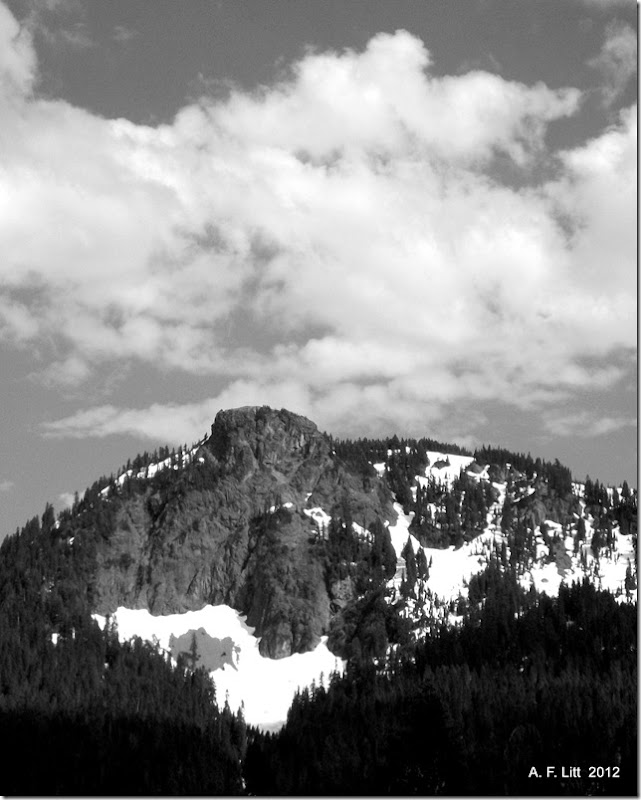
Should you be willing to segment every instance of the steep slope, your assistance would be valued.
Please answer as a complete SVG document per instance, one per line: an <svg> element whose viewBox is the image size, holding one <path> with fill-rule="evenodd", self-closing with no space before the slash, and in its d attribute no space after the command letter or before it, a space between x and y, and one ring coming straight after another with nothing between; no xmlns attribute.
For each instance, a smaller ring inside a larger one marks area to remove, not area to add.
<svg viewBox="0 0 641 800"><path fill-rule="evenodd" d="M610 489L600 503L586 502L586 484L571 482L571 490L560 497L551 492L548 483L534 474L528 477L509 465L479 464L474 458L427 450L428 466L415 477L409 514L397 503L397 522L390 529L399 560L398 572L389 584L391 598L404 595L406 602L404 612L413 622L417 634L442 619L455 623L459 617L457 607L471 598L477 602L481 600L478 577L494 562L503 570L513 569L521 587L556 596L562 583L567 586L587 579L597 587L613 594L620 603L636 599L636 522L628 523L636 516L636 497L627 490ZM484 487L489 500L479 510L478 526L471 537L462 537L463 517L467 499ZM424 526L416 523L426 507L433 523L432 533L438 541L444 532L458 542L444 547L429 546ZM424 576L417 575L410 587L407 582L409 553L429 566ZM447 503L455 496L454 532L448 530ZM431 486L433 491L427 502L420 490ZM588 501L592 490L588 483Z"/></svg>
<svg viewBox="0 0 641 800"><path fill-rule="evenodd" d="M391 494L384 483L365 485L332 454L330 440L310 421L284 410L248 407L218 413L209 436L195 450L188 464L178 470L148 466L143 477L118 480L101 490L101 503L107 506L110 520L105 535L96 539L93 602L96 613L109 614L121 606L147 609L157 615L201 609L205 604L226 604L243 613L260 638L261 653L276 658L313 649L327 630L334 587L326 582L322 561L313 545L313 526L305 512L320 505L331 510L339 502L349 507L361 526L391 515Z"/></svg>
<svg viewBox="0 0 641 800"><path fill-rule="evenodd" d="M54 553L34 583L44 587L51 642L67 637L86 609L104 626L108 615L118 624L123 641L136 633L148 640L157 637L176 661L181 651L190 663L210 669L219 687L218 702L223 707L227 691L235 710L246 697L246 719L267 728L283 723L286 705L298 688L344 667L345 661L383 660L394 645L405 646L445 625L460 625L465 614L484 607L489 571L504 573L522 589L557 594L561 585L585 579L615 595L619 603L636 599L636 491L576 483L562 465L490 448L472 454L428 440L384 440L334 441L303 416L264 407L248 407L219 412L208 435L188 450L138 457L117 476L100 480L55 521L50 508L29 535ZM249 687L268 674L272 690L253 695ZM282 661L277 669L268 659Z"/></svg>
<svg viewBox="0 0 641 800"><path fill-rule="evenodd" d="M571 747L572 762L586 768L601 755L631 787L636 749L636 665L637 493L629 488L576 482L565 467L490 447L471 452L429 440L333 440L303 418L286 411L252 407L219 412L209 434L192 447L138 456L115 477L100 479L57 518L51 506L0 545L0 740L13 765L34 740L52 776L9 770L15 794L95 794L97 783L117 794L193 792L275 794L362 792L364 786L396 793L529 793L524 765L552 763L556 753ZM617 787L598 776L596 782L563 786L597 795ZM603 731L584 763L579 756L593 730ZM67 741L81 764L68 778ZM433 743L425 750L426 720Z"/></svg>

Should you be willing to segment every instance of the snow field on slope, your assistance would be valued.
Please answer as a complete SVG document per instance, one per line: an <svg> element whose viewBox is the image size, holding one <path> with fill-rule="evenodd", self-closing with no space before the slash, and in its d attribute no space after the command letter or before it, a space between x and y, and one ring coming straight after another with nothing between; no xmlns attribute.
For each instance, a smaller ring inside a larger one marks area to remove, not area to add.
<svg viewBox="0 0 641 800"><path fill-rule="evenodd" d="M466 468L474 461L474 457L449 454L431 450L426 452L429 463L425 470L424 476L415 476L423 486L427 484L430 478L434 478L437 482L441 482L448 487L452 485L453 481L459 477L461 470ZM386 470L386 462L372 464L379 477L383 476ZM388 450L388 457L392 455L396 451ZM409 448L405 448L408 453ZM487 474L485 470L482 474Z"/></svg>
<svg viewBox="0 0 641 800"><path fill-rule="evenodd" d="M537 591L544 592L550 596L557 595L562 581L567 585L587 577L598 587L620 597L625 590L626 569L634 560L632 536L623 536L615 524L614 528L615 546L611 557L603 549L598 560L592 554L593 517L585 515L585 504L581 502L586 529L586 537L578 554L574 553L574 536L569 532L562 544L571 563L570 568L560 569L555 561L549 562L550 552L538 527L535 531L536 560L520 579L521 585L527 590L533 585ZM458 549L451 547L445 549L423 548L428 564L432 564L425 586L435 598L447 602L454 601L460 596L467 597L467 585L472 576L484 570L494 549L506 540L500 529L500 518L506 495L506 483L492 482L493 488L497 490L498 498L488 510L484 532ZM480 473L467 472L467 467L474 461L471 457L428 451L430 464L425 470L425 475L415 475L415 482L425 487L431 478L450 487L462 470L477 481L488 481L486 468ZM387 584L398 592L403 576L403 562L401 553L409 537L415 554L421 544L408 531L414 514L405 515L400 504L395 503L394 508L398 516L396 523L388 528L399 561L396 574ZM557 522L545 520L550 534L562 535L562 526ZM521 497L532 494L535 489L527 487L520 493ZM583 490L583 484L573 484L573 489L577 494ZM437 511L436 504L429 504L434 517ZM583 566L580 559L581 553L587 564ZM434 608L429 609L427 604L425 610L434 614ZM412 495L416 497L416 488L412 486ZM440 466L434 466L440 462L450 462ZM508 558L511 550L507 547Z"/></svg>
<svg viewBox="0 0 641 800"><path fill-rule="evenodd" d="M123 642L137 636L152 642L156 639L163 650L170 651L169 642L172 635L176 637L203 628L210 637L218 639L231 638L234 644L234 665L227 664L211 673L216 687L216 699L219 707L223 708L226 698L233 712L243 707L245 721L264 730L275 730L283 725L296 691L321 681L321 676L327 682L332 672L343 672L344 662L328 651L325 636L313 651L276 660L263 657L258 650L259 640L253 634L254 629L247 625L243 616L227 605L207 606L200 610L176 614L154 616L147 609L128 609L120 606L111 618L117 625L119 641ZM95 614L94 619L104 628L106 617Z"/></svg>
<svg viewBox="0 0 641 800"><path fill-rule="evenodd" d="M162 461L151 463L141 469L135 473L133 469L126 470L119 475L115 480L116 486L122 486L127 478L134 477L138 479L151 479L159 472L172 466L172 458L168 457ZM183 449L179 450L175 457L179 459L179 463L174 463L173 469L178 470L184 468L193 461L195 455L200 448L208 440L205 436L201 441L197 442L190 450ZM100 494L105 497L109 495L111 487L108 486L101 490ZM202 463L205 459L201 457L197 460Z"/></svg>
<svg viewBox="0 0 641 800"><path fill-rule="evenodd" d="M446 549L423 547L428 565L432 563L425 586L437 597L445 601L456 600L460 595L467 596L467 589L465 585L473 575L482 571L487 564L487 552L492 548L494 541L501 542L500 534L489 531L456 550L453 546ZM402 506L395 502L394 508L398 515L396 523L388 526L392 543L399 560L409 537L415 554L421 546L417 539L409 532L409 526L413 517L413 511L408 515L404 514ZM394 577L388 584L399 590L402 577L399 569Z"/></svg>
<svg viewBox="0 0 641 800"><path fill-rule="evenodd" d="M114 616L121 642L137 635L150 641L157 638L161 647L169 651L169 638L203 628L211 638L222 639L229 637L234 642L235 664L227 664L211 673L216 685L217 702L221 708L227 699L233 711L243 706L246 721L265 730L273 730L282 726L296 691L330 676L333 671L343 672L344 662L329 651L324 637L314 651L277 660L262 657L258 649L258 640L239 612L221 604L182 614L153 616L147 610L119 608ZM626 569L634 560L632 537L622 535L615 525L615 551L610 559L603 551L598 562L593 556L590 546L593 533L593 518L586 516L582 502L582 514L585 520L586 536L581 546L587 566L580 565L580 554L574 554L574 536L567 534L564 544L572 566L561 573L555 562L549 563L549 551L537 527L535 535L537 561L520 577L521 585L528 590L531 585L549 595L557 595L562 580L567 583L587 577L598 587L623 596ZM425 587L436 598L447 603L467 594L467 584L473 575L483 571L494 548L505 540L499 522L506 493L506 483L492 483L499 497L489 510L484 532L458 549L423 548L430 568ZM387 524L397 559L397 573L387 584L398 594L404 571L404 561L401 554L409 538L415 554L421 545L408 531L414 513L405 516L401 504L395 502L396 522ZM416 476L417 483L427 482L431 477L449 486L474 459L468 457L429 451L430 463L423 476ZM319 530L327 530L331 517L323 508L302 509ZM430 602L425 603L424 612L434 617L447 613ZM545 520L550 534L561 534L562 528L557 522ZM474 479L487 481L487 473L469 474ZM354 522L354 533L366 535L366 531ZM377 473L383 476L385 464L375 464ZM446 614L452 624L458 620L453 614ZM94 615L102 626L105 618ZM434 466L438 461L450 462L438 467ZM575 484L575 492L583 485Z"/></svg>
<svg viewBox="0 0 641 800"><path fill-rule="evenodd" d="M455 479L459 477L462 469L466 469L474 460L474 457L449 454L445 454L437 451L427 451L427 456L429 460L429 465L425 470L425 482L432 477L450 487ZM440 466L435 466L441 462L450 462ZM420 476L422 480L424 476Z"/></svg>

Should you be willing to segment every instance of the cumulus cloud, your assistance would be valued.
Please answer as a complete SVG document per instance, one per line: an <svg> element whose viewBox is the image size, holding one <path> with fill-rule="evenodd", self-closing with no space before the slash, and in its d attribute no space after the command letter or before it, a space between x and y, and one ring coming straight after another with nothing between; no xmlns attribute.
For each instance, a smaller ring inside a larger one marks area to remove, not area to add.
<svg viewBox="0 0 641 800"><path fill-rule="evenodd" d="M145 409L127 409L110 405L105 405L82 411L63 419L43 424L44 435L49 438L103 438L115 434L129 434L146 439L177 443L191 443L202 437L208 430L215 415L220 409L245 405L270 405L274 407L286 407L290 410L311 416L313 412L309 392L297 382L292 381L274 386L261 385L248 381L236 381L214 398L187 404L167 404L155 403Z"/></svg>
<svg viewBox="0 0 641 800"><path fill-rule="evenodd" d="M148 407L136 409L105 405L77 412L65 418L45 423L42 427L47 438L103 438L116 434L129 434L143 439L177 444L194 442L208 432L211 423L219 409L249 405L268 405L275 408L283 407L312 419L324 430L337 435L364 435L396 430L399 418L404 421L405 429L420 432L441 416L442 405L434 402L428 405L421 401L420 387L377 384L362 386L347 382L330 385L323 391L314 391L302 380L292 378L279 381L265 382L246 380L235 381L214 397L199 402L185 404L155 403ZM470 421L481 421L483 415L471 408L468 416ZM458 440L469 434L461 434L453 428L451 438Z"/></svg>
<svg viewBox="0 0 641 800"><path fill-rule="evenodd" d="M625 428L636 427L637 422L634 418L605 416L596 416L588 412L581 411L576 413L563 415L554 415L545 421L545 430L552 435L564 437L583 437L587 438L606 435Z"/></svg>
<svg viewBox="0 0 641 800"><path fill-rule="evenodd" d="M211 418L211 403L209 401L199 404L178 406L154 404L149 408L141 410L122 409L109 405L99 406L44 425L45 435L50 438L84 438L88 436L103 438L117 433L133 434L141 438L156 439L160 438L169 441L192 442L200 436L206 427L206 420Z"/></svg>
<svg viewBox="0 0 641 800"><path fill-rule="evenodd" d="M561 177L548 188L560 216L572 218L575 228L570 245L570 274L579 285L565 296L558 295L550 307L551 314L561 323L560 331L565 346L576 352L581 348L590 353L604 356L616 348L634 350L636 335L636 296L635 291L637 203L636 194L637 140L636 107L622 110L616 123L602 135L573 150L563 152L559 156L565 168Z"/></svg>
<svg viewBox="0 0 641 800"><path fill-rule="evenodd" d="M427 45L405 31L374 36L363 51L307 52L277 84L248 92L231 89L225 99L205 97L182 108L171 123L154 127L104 119L61 101L36 99L29 94L36 58L28 35L3 8L0 18L0 49L4 76L3 169L0 179L0 337L14 344L50 347L64 387L81 384L107 365L141 363L164 370L214 376L228 387L212 399L182 407L160 403L142 411L105 405L47 424L48 436L102 436L125 431L175 440L198 438L217 408L249 402L288 406L340 431L349 422L380 424L392 418L405 427L441 417L454 405L468 409L496 399L523 407L547 404L578 389L616 382L622 372L606 360L612 352L635 347L634 262L635 110L625 110L611 130L578 149L550 156L544 146L549 123L576 113L582 99L577 89L524 85L478 69L455 76L434 76ZM509 159L524 179L520 188L500 182L496 158ZM534 178L540 167L557 163L560 177L543 185ZM593 356L605 362L587 370L584 360ZM178 416L187 418L179 437L175 427ZM42 377L52 383L52 367Z"/></svg>
<svg viewBox="0 0 641 800"><path fill-rule="evenodd" d="M14 489L15 485L14 481L6 479L0 481L0 493L6 493L10 492Z"/></svg>
<svg viewBox="0 0 641 800"><path fill-rule="evenodd" d="M600 73L604 82L602 90L602 98L605 105L610 105L616 101L626 89L632 79L637 73L637 52L638 48L637 35L631 27L617 20L614 20L608 24L604 43L599 54L587 63Z"/></svg>
<svg viewBox="0 0 641 800"><path fill-rule="evenodd" d="M0 96L4 102L9 101L17 94L24 96L30 91L36 74L37 62L30 31L24 26L20 26L4 4L0 4L0 41L2 45L0 49Z"/></svg>

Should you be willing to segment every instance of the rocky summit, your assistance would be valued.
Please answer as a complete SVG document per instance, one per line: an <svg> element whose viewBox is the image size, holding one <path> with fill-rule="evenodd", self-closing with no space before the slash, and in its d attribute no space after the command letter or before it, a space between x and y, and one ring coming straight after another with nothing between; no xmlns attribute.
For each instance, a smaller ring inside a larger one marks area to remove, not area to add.
<svg viewBox="0 0 641 800"><path fill-rule="evenodd" d="M556 795L635 794L637 745L637 492L625 482L619 487L575 480L567 466L488 445L472 451L430 439L333 439L302 416L262 406L220 411L207 435L190 447L139 454L114 476L100 478L59 515L49 506L0 546L0 739L12 795L221 795L284 796L532 794L536 769L550 769L561 750L572 771L545 790ZM22 753L37 751L41 770L24 772Z"/></svg>
<svg viewBox="0 0 641 800"><path fill-rule="evenodd" d="M101 502L109 507L110 520L104 535L96 541L95 570L92 578L94 611L101 614L113 613L118 606L149 609L153 614L170 614L224 603L247 615L247 623L255 628L263 655L278 658L312 649L328 630L331 604L342 604L353 595L353 584L338 577L329 582L314 542L319 530L310 517L310 509L348 507L355 522L366 528L375 520L394 518L392 493L384 482L370 480L352 472L333 452L331 440L309 420L288 411L259 407L245 407L218 412L209 436L190 452L187 466L170 462L150 466L156 480L149 481L150 465L136 475L134 469L101 490Z"/></svg>

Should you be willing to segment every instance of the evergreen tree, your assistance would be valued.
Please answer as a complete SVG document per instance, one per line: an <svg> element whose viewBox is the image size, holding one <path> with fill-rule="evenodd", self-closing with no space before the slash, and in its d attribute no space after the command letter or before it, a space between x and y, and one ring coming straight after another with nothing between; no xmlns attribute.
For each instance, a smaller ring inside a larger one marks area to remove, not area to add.
<svg viewBox="0 0 641 800"><path fill-rule="evenodd" d="M507 494L503 504L501 520L501 530L505 533L509 532L512 528L514 515L512 502Z"/></svg>
<svg viewBox="0 0 641 800"><path fill-rule="evenodd" d="M429 576L429 570L425 553L424 549L421 547L419 547L416 554L417 576L423 581L427 580Z"/></svg>
<svg viewBox="0 0 641 800"><path fill-rule="evenodd" d="M402 554L406 564L405 583L405 596L416 597L416 583L418 575L416 559L411 540L409 536L403 549Z"/></svg>

